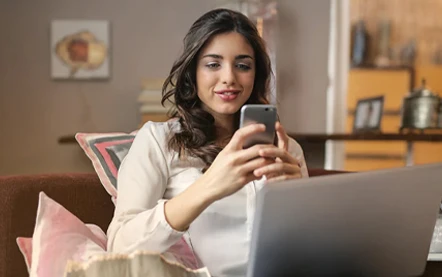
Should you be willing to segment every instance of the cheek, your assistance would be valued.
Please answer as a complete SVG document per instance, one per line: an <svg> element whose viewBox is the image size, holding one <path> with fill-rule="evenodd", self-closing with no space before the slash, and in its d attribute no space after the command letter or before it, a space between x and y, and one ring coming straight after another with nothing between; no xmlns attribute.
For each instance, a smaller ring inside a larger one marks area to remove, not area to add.
<svg viewBox="0 0 442 277"><path fill-rule="evenodd" d="M247 74L242 75L241 78L241 83L243 87L249 89L251 91L253 88L254 83L255 79L255 76L254 71L253 73Z"/></svg>
<svg viewBox="0 0 442 277"><path fill-rule="evenodd" d="M199 70L201 71L197 72L197 80L196 78L197 86L198 90L200 90L204 91L208 89L213 86L216 82L217 79L215 74L212 72L208 72L203 70Z"/></svg>

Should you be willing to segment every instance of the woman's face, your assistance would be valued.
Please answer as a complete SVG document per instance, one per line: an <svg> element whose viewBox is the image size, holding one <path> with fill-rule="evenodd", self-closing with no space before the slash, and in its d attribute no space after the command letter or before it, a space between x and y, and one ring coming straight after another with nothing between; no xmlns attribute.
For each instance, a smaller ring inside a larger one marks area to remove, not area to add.
<svg viewBox="0 0 442 277"><path fill-rule="evenodd" d="M209 112L217 119L230 117L237 112L250 96L253 89L255 74L255 59L253 49L243 36L236 32L228 32L230 33L219 34L211 38L200 52L197 62L196 75L197 90L198 96L202 103L203 109Z"/></svg>

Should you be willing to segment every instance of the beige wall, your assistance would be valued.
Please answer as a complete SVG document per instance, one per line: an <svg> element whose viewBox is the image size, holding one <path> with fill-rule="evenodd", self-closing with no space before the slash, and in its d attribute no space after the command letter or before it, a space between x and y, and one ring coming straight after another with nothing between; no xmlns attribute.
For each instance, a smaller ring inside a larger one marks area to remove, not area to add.
<svg viewBox="0 0 442 277"><path fill-rule="evenodd" d="M279 12L280 16L279 23L280 29L277 62L277 79L279 109L282 123L290 132L311 132L320 133L326 131L326 91L329 84L327 74L331 1L325 0L279 0Z"/></svg>
<svg viewBox="0 0 442 277"><path fill-rule="evenodd" d="M79 131L130 131L136 128L139 121L138 108L136 101L140 88L140 79L147 77L162 77L166 75L181 46L181 40L192 22L201 14L212 7L213 2L204 0L133 0L129 1L109 0L87 0L67 1L49 0L31 1L20 0L16 1L0 1L0 174L79 171L92 171L91 165L77 145L57 145L57 137ZM54 81L50 79L49 29L52 19L103 19L111 21L111 73L112 77L107 81L90 82Z"/></svg>
<svg viewBox="0 0 442 277"><path fill-rule="evenodd" d="M77 145L58 145L57 137L81 131L88 132L131 131L136 128L139 121L137 98L140 88L140 79L147 77L162 77L166 75L181 46L181 40L191 23L201 14L212 7L216 1L200 0L144 0L122 1L115 0L77 1L62 1L52 0L31 1L20 0L16 1L0 1L0 174L17 174L92 171L91 164ZM281 118L289 131L325 131L326 72L328 40L329 0L280 0L281 28L278 59L278 80ZM111 77L108 81L91 82L55 81L50 79L49 27L51 19L77 19L110 19L112 44Z"/></svg>

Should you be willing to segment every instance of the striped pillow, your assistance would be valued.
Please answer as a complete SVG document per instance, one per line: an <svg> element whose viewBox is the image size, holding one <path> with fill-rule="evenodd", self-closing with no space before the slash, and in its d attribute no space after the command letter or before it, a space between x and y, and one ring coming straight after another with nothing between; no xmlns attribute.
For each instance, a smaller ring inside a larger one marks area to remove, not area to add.
<svg viewBox="0 0 442 277"><path fill-rule="evenodd" d="M130 133L76 133L75 138L87 156L91 161L94 168L102 184L108 193L112 196L112 200L115 202L117 195L117 174L122 161L127 154L131 146L137 132L137 131Z"/></svg>

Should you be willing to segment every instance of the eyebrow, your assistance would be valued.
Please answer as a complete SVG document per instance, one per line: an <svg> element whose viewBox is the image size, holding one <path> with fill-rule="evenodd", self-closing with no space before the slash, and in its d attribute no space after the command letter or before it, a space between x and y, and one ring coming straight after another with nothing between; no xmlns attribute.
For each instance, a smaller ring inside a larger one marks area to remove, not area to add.
<svg viewBox="0 0 442 277"><path fill-rule="evenodd" d="M253 61L253 57L249 55L245 54L241 54L243 55L237 55L235 58L235 60L248 59L252 59ZM224 58L220 55L214 54L207 54L202 57L203 58L209 57L218 59L222 59Z"/></svg>

